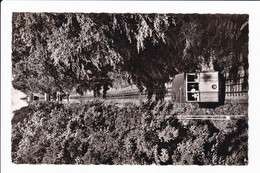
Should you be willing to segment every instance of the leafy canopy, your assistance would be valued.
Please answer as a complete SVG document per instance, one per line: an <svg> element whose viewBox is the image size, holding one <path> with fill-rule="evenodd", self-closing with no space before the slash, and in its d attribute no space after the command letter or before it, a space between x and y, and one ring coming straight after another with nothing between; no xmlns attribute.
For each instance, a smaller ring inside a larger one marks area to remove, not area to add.
<svg viewBox="0 0 260 173"><path fill-rule="evenodd" d="M247 56L248 52L248 15L223 15L217 14L213 15L191 14L122 14L92 13L88 14L82 13L13 13L13 20L12 58L13 66L13 87L26 92L46 92L53 93L57 91L70 92L74 90L81 94L87 90L93 90L95 96L101 96L100 91L103 87L103 97L112 85L120 80L126 80L131 84L136 84L141 91L147 91L149 99L155 94L157 99L163 99L166 90L165 83L169 81L171 77L180 72L200 71L204 68L213 64L215 70L222 71L235 65L234 64L248 66Z"/></svg>

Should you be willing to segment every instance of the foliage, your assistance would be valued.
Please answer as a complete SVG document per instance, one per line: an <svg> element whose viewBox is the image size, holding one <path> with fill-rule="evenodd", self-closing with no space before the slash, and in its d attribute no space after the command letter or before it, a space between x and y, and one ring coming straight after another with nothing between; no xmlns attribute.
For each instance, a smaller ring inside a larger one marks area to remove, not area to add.
<svg viewBox="0 0 260 173"><path fill-rule="evenodd" d="M248 158L247 154L248 148L247 119L235 120L228 120L228 126L223 121L195 120L188 120L184 122L175 118L176 114L187 114L193 111L194 107L197 107L197 112L205 111L209 111L214 114L218 114L227 108L230 114L234 113L241 105L225 105L213 110L198 108L196 104L174 104L170 102L149 102L138 105L127 103L123 107L119 107L112 103L106 103L98 101L92 101L87 103L77 104L59 104L50 102L48 103L36 103L15 112L12 122L12 159L13 163L22 164L28 163L35 164L43 163L50 164L163 164L182 164L231 165L246 165Z"/></svg>
<svg viewBox="0 0 260 173"><path fill-rule="evenodd" d="M155 94L157 100L162 100L166 94L165 84L173 76L181 72L201 71L206 66L214 65L214 69L222 71L235 65L242 65L248 70L248 15L217 15L185 14L123 14L101 13L97 14L71 13L13 13L12 63L13 73L13 86L24 92L54 93L58 91L70 92L73 88L82 95L86 90L93 90L95 96L101 96L100 92L103 87L103 96L105 96L108 89L112 86L113 82L118 80L117 76L125 76L125 80L138 86L141 92L147 90L149 100Z"/></svg>

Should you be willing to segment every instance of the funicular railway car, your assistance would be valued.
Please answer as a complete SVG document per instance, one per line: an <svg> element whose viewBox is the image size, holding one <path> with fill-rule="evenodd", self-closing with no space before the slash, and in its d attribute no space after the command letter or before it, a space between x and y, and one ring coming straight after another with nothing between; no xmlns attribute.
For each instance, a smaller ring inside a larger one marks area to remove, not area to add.
<svg viewBox="0 0 260 173"><path fill-rule="evenodd" d="M187 73L183 73L176 75L173 81L172 86L172 99L177 102L194 102L205 103L210 102L215 103L220 102L220 98L221 94L220 91L219 72L215 71L213 72L207 72Z"/></svg>

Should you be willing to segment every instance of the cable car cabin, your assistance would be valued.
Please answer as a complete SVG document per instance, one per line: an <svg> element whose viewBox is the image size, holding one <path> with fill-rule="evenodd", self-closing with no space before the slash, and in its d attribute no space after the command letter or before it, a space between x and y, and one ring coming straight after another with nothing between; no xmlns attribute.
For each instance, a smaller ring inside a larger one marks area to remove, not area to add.
<svg viewBox="0 0 260 173"><path fill-rule="evenodd" d="M209 102L219 102L220 98L219 81L219 73L217 72L201 72L199 73L183 73L176 75L172 83L173 99L174 100L178 102Z"/></svg>

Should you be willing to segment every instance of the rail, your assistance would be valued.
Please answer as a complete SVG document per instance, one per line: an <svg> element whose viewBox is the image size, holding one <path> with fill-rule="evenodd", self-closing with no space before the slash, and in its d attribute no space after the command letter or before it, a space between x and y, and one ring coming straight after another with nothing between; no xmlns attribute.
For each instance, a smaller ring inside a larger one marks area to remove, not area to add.
<svg viewBox="0 0 260 173"><path fill-rule="evenodd" d="M176 118L180 120L197 120L195 119L200 120L224 120L228 121L233 120L238 120L243 118L247 118L247 115L177 115Z"/></svg>
<svg viewBox="0 0 260 173"><path fill-rule="evenodd" d="M106 98L107 99L132 99L136 98L136 99L145 97L147 96L147 92L140 93L139 91L123 91L125 92L111 93L107 93ZM229 91L225 93L225 102L228 103L232 102L241 103L239 102L243 103L248 102L248 95L247 91ZM81 97L75 96L71 96L70 99L94 99L94 97L92 96L79 96ZM165 97L170 98L168 97L172 97L172 90L171 88L167 88L166 91L167 91Z"/></svg>

